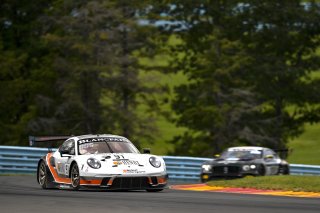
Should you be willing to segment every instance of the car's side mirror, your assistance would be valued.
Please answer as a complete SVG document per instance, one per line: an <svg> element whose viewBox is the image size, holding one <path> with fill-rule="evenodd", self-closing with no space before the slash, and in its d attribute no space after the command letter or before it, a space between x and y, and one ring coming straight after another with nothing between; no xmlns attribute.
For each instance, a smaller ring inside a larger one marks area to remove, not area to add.
<svg viewBox="0 0 320 213"><path fill-rule="evenodd" d="M214 158L219 158L220 156L220 154L216 154L215 153Z"/></svg>
<svg viewBox="0 0 320 213"><path fill-rule="evenodd" d="M70 157L71 155L69 151L70 150L59 150L61 157Z"/></svg>
<svg viewBox="0 0 320 213"><path fill-rule="evenodd" d="M150 148L143 148L143 153L146 154L150 154L151 152Z"/></svg>
<svg viewBox="0 0 320 213"><path fill-rule="evenodd" d="M272 155L267 155L266 154L265 159L274 159L274 156Z"/></svg>

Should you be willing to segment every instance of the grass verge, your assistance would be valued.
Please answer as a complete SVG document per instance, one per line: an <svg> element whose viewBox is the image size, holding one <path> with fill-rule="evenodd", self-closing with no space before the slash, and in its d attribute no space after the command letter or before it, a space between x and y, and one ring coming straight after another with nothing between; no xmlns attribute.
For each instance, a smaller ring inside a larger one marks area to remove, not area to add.
<svg viewBox="0 0 320 213"><path fill-rule="evenodd" d="M320 124L315 124L313 125L306 125L305 129L307 130L302 134L302 135L295 139L289 142L288 146L292 149L293 149L293 151L289 156L288 161L289 163L298 164L307 164L320 165L320 137L319 139Z"/></svg>
<svg viewBox="0 0 320 213"><path fill-rule="evenodd" d="M320 192L320 176L293 176L274 176L252 177L247 177L239 179L231 180L221 180L209 181L207 184L211 186L234 187L245 188L265 189L274 190L294 191L315 192Z"/></svg>

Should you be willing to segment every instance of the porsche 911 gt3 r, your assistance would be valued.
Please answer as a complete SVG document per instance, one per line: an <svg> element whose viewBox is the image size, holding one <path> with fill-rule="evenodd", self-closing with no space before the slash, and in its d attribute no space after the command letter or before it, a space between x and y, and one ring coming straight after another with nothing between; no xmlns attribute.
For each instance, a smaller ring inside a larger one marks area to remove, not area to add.
<svg viewBox="0 0 320 213"><path fill-rule="evenodd" d="M217 158L203 163L201 173L201 181L205 182L212 179L229 178L243 177L248 175L255 176L272 175L276 175L280 174L287 175L289 174L289 165L286 161L282 159L272 150L268 148L262 147L246 146L248 147L231 147L226 150Z"/></svg>
<svg viewBox="0 0 320 213"><path fill-rule="evenodd" d="M146 153L142 155L131 142L127 138L120 136L103 134L105 135L85 135L68 138L54 153L49 153L39 160L37 172L37 180L43 189L52 188L70 188L76 190L87 187L97 187L112 190L145 190L154 192L163 190L166 186L167 182L167 174L164 160L160 157ZM31 143L39 141L49 141L63 139L60 137L31 137Z"/></svg>

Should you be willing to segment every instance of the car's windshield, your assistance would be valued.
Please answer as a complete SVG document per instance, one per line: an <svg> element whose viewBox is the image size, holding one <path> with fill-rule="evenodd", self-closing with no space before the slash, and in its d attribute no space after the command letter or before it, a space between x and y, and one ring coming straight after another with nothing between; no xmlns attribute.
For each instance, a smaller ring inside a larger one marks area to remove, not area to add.
<svg viewBox="0 0 320 213"><path fill-rule="evenodd" d="M79 154L81 155L90 154L109 153L139 153L139 152L135 147L134 145L129 142L119 142L111 141L113 142L108 141L110 142L91 142L80 144L79 145Z"/></svg>
<svg viewBox="0 0 320 213"><path fill-rule="evenodd" d="M227 150L221 154L221 158L225 159L230 158L248 159L257 159L262 157L262 152L259 150Z"/></svg>

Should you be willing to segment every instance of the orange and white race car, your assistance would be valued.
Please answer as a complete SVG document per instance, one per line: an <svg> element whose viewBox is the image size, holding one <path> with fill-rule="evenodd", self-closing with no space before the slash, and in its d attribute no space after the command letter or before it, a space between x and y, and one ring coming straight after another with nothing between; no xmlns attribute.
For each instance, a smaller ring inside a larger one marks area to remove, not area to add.
<svg viewBox="0 0 320 213"><path fill-rule="evenodd" d="M43 189L54 188L67 188L75 190L82 188L96 187L111 190L145 190L151 192L156 192L161 191L167 186L167 174L164 160L160 157L151 154L147 149L142 155L133 144L127 138L117 135L103 134L101 135L85 135L70 137L36 137L30 136L30 145L40 142L59 140L65 140L63 144L54 152L49 152L39 160L37 172L37 181Z"/></svg>

